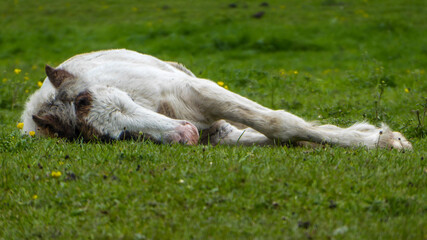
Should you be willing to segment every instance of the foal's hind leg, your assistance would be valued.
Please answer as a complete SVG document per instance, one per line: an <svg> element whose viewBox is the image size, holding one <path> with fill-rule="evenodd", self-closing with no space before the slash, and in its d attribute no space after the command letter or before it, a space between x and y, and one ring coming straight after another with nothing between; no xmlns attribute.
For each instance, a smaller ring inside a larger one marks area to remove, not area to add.
<svg viewBox="0 0 427 240"><path fill-rule="evenodd" d="M189 87L193 89L194 94L193 101L197 103L197 107L202 114L206 117L208 122L213 122L222 119L229 120L243 124L252 128L261 133L270 139L280 139L282 142L303 140L321 142L322 138L319 136L309 136L311 132L310 129L312 125L301 118L284 111L276 111L262 106L248 99L225 89L210 81L201 79L196 79Z"/></svg>
<svg viewBox="0 0 427 240"><path fill-rule="evenodd" d="M332 125L318 126L308 122L301 118L285 111L281 110L271 110L237 94L231 92L210 81L201 79L195 79L187 86L192 89L194 94L192 101L197 102L196 106L202 114L206 117L208 122L212 122L223 119L241 123L252 128L261 133L270 139L278 139L282 142L286 142L309 141L319 143L328 143L343 146L364 146L371 148L378 146L381 147L390 147L411 149L411 144L399 133L394 133L387 127L379 129L367 124L363 126L357 125L347 128L340 128Z"/></svg>

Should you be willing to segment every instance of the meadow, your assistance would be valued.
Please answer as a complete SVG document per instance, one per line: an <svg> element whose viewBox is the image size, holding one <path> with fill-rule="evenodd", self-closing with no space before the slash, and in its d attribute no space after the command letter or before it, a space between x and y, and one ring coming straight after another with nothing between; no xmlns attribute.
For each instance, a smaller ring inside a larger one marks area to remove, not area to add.
<svg viewBox="0 0 427 240"><path fill-rule="evenodd" d="M427 27L426 23L427 7L424 0L343 0L201 1L167 0L159 1L7 0L0 3L0 239L427 239ZM264 147L249 147L158 145L150 142L118 141L109 143L74 141L22 136L17 128L26 99L38 88L45 77L44 64L55 66L70 57L79 53L111 48L126 48L153 55L161 59L182 62L198 76L220 82L229 89L271 108L287 110L309 120L346 126L365 120L379 126L383 121L394 130L402 132L413 144L413 151L405 151L327 146L316 148L278 146Z"/></svg>

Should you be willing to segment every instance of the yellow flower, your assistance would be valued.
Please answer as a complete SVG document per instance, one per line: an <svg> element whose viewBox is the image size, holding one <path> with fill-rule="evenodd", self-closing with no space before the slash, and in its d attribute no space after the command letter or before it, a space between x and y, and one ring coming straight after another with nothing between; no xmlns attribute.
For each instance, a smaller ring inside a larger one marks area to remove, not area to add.
<svg viewBox="0 0 427 240"><path fill-rule="evenodd" d="M27 89L26 88L25 93L29 93L29 90Z"/></svg>
<svg viewBox="0 0 427 240"><path fill-rule="evenodd" d="M405 90L405 93L409 93L410 91L410 89L409 88L405 88L404 92Z"/></svg>
<svg viewBox="0 0 427 240"><path fill-rule="evenodd" d="M229 89L228 85L225 85L224 87L225 89Z"/></svg>
<svg viewBox="0 0 427 240"><path fill-rule="evenodd" d="M15 69L14 70L15 74L20 74L22 70L17 68Z"/></svg>
<svg viewBox="0 0 427 240"><path fill-rule="evenodd" d="M44 82L38 81L37 83L38 87L42 87L43 83Z"/></svg>
<svg viewBox="0 0 427 240"><path fill-rule="evenodd" d="M59 165L63 165L64 163L65 162L61 161L60 160Z"/></svg>
<svg viewBox="0 0 427 240"><path fill-rule="evenodd" d="M280 71L280 75L283 75L281 76L286 75L286 73L285 69L280 69L279 73Z"/></svg>
<svg viewBox="0 0 427 240"><path fill-rule="evenodd" d="M28 81L29 79L28 75L27 77L26 75L24 78L25 81Z"/></svg>
<svg viewBox="0 0 427 240"><path fill-rule="evenodd" d="M298 74L298 71L296 70L292 72L296 75Z"/></svg>
<svg viewBox="0 0 427 240"><path fill-rule="evenodd" d="M357 14L365 18L368 18L369 16L370 15L363 10L357 10L356 9L355 14Z"/></svg>
<svg viewBox="0 0 427 240"><path fill-rule="evenodd" d="M24 125L24 123L20 122L22 123L18 123L17 126L18 129L23 129Z"/></svg>
<svg viewBox="0 0 427 240"><path fill-rule="evenodd" d="M36 200L38 197L35 193L32 197L33 200Z"/></svg>
<svg viewBox="0 0 427 240"><path fill-rule="evenodd" d="M29 134L32 138L33 137L35 136L35 132L34 131L30 131Z"/></svg>
<svg viewBox="0 0 427 240"><path fill-rule="evenodd" d="M7 78L3 78L2 81L4 83L5 83L9 80Z"/></svg>
<svg viewBox="0 0 427 240"><path fill-rule="evenodd" d="M325 69L327 70L322 71L322 74L326 75L330 73L332 71L329 69Z"/></svg>
<svg viewBox="0 0 427 240"><path fill-rule="evenodd" d="M224 82L222 81L218 81L217 84L222 87L223 85L224 87Z"/></svg>
<svg viewBox="0 0 427 240"><path fill-rule="evenodd" d="M63 174L59 171L52 171L51 176L57 178L58 178Z"/></svg>

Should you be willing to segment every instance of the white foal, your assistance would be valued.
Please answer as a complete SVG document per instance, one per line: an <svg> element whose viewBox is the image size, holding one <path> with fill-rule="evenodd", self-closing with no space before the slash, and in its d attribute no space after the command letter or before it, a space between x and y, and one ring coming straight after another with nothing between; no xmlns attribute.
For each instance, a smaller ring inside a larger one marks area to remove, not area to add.
<svg viewBox="0 0 427 240"><path fill-rule="evenodd" d="M380 129L366 123L356 124L348 128L341 128L331 125L315 125L283 110L271 110L221 87L209 80L198 78L182 65L172 62L165 62L150 56L127 50L107 50L78 55L66 61L56 68L46 67L47 76L42 87L31 96L22 117L24 124L23 132L35 131L39 135L64 137L70 139L81 137L87 140L94 139L118 139L143 137L156 142L169 143L177 142L193 145L199 143L223 144L264 145L276 143L295 143L301 141L307 141L317 143L327 143L347 147L365 146L369 148L380 147L386 148L411 149L411 145L399 132L392 132L385 124ZM244 124L247 129L239 129L226 121Z"/></svg>

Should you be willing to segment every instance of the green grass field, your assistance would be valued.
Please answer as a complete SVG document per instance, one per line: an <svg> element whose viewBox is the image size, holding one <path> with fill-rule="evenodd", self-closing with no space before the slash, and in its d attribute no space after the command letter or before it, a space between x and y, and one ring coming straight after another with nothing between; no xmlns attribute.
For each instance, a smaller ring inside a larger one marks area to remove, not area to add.
<svg viewBox="0 0 427 240"><path fill-rule="evenodd" d="M0 239L427 239L427 72L427 7L424 0L384 0L230 1L189 1L175 0L159 1L7 0L0 3ZM47 139L20 135L17 125L27 97L38 88L38 82L45 78L44 64L55 66L75 54L108 48L126 48L153 55L165 60L181 61L198 76L224 82L233 91L274 109L284 109L310 120L347 126L359 121L368 121L378 125L383 122L408 137L413 144L414 151L350 149L328 146L323 148L249 147L158 145L148 142L129 141L108 143L69 142L61 139Z"/></svg>

